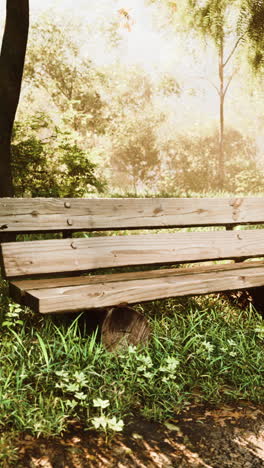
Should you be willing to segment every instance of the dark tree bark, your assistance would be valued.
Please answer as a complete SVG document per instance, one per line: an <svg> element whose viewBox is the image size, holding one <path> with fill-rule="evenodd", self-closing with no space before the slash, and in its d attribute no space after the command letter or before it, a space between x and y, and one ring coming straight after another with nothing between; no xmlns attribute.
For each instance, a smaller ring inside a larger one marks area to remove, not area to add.
<svg viewBox="0 0 264 468"><path fill-rule="evenodd" d="M13 196L14 192L12 180L11 159L11 140L13 125L18 104L20 94L28 35L29 23L29 0L6 0L6 21L1 51L0 58L0 197Z"/></svg>

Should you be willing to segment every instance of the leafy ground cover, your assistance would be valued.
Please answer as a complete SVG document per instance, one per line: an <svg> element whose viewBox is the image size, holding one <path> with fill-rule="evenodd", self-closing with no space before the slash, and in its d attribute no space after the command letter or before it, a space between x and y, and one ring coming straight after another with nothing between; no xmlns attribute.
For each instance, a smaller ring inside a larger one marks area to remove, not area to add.
<svg viewBox="0 0 264 468"><path fill-rule="evenodd" d="M258 404L264 401L264 368L263 353L264 323L260 315L249 305L244 311L220 295L159 301L137 306L148 316L152 329L152 335L149 344L143 348L130 347L112 354L103 348L95 331L90 335L89 318L91 312L77 316L39 316L9 301L6 292L6 284L1 282L0 340L0 422L1 438L0 463L10 463L15 454L11 440L21 434L36 437L54 437L66 432L73 425L79 424L85 431L96 430L102 433L107 440L111 439L115 433L125 431L129 420L136 415L157 423L169 420L192 404L224 404L246 400Z"/></svg>

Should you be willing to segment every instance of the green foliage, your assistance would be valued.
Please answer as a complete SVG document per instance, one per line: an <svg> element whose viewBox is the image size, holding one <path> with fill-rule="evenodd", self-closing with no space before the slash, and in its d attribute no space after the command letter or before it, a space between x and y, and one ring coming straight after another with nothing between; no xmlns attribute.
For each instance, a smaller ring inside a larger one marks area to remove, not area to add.
<svg viewBox="0 0 264 468"><path fill-rule="evenodd" d="M135 195L144 184L153 183L156 175L159 164L159 150L156 143L155 130L155 125L153 121L148 118L142 118L138 115L129 121L125 121L114 134L113 144L111 158L111 166L114 172L113 176L118 182L118 178L125 178L129 185L133 187Z"/></svg>
<svg viewBox="0 0 264 468"><path fill-rule="evenodd" d="M116 66L114 70L110 69L108 80L109 78L108 86L111 87L110 104L114 117L125 117L127 112L127 111L134 112L142 111L142 109L147 109L148 105L152 105L152 100L154 87L149 75L145 71L145 70L138 66Z"/></svg>
<svg viewBox="0 0 264 468"><path fill-rule="evenodd" d="M102 428L105 433L113 431L115 432L119 432L123 430L124 424L123 419L117 420L116 416L110 417L106 414L104 410L108 407L110 403L109 400L103 400L100 398L98 398L93 400L93 406L97 408L100 408L100 414L99 416L95 416L91 421L95 429L100 429Z"/></svg>
<svg viewBox="0 0 264 468"><path fill-rule="evenodd" d="M226 33L225 29L226 25L227 13L227 7L234 2L230 1L222 0L209 0L202 2L202 6L200 0L188 0L189 15L188 16L189 26L195 28L202 33L202 35L211 37L214 41L218 48L223 43L223 39Z"/></svg>
<svg viewBox="0 0 264 468"><path fill-rule="evenodd" d="M110 354L98 342L96 334L87 337L85 323L90 317L50 317L33 314L28 310L8 303L3 283L0 298L0 428L2 433L19 431L48 436L60 434L74 421L78 421L87 429L96 428L110 434L122 429L128 414L138 413L155 420L165 420L172 416L176 410L193 401L199 402L206 401L213 403L243 399L263 402L263 319L251 308L242 311L226 302L219 295L187 299L158 301L139 307L149 317L153 331L149 345L143 348L131 346L116 353ZM2 436L0 443L8 458L16 457Z"/></svg>
<svg viewBox="0 0 264 468"><path fill-rule="evenodd" d="M55 23L52 18L48 17L40 23L33 24L31 31L24 77L25 81L36 87L44 89L49 95L56 107L63 113L71 111L70 119L68 119L72 129L85 136L88 132L99 133L104 133L107 120L104 116L104 103L99 92L100 86L106 79L103 73L98 71L91 61L82 57L80 50L80 45L75 37L74 26L68 25L62 26Z"/></svg>
<svg viewBox="0 0 264 468"><path fill-rule="evenodd" d="M97 191L102 191L104 187L104 182L95 176L96 165L90 161L91 155L83 150L74 142L70 133L65 131L61 131L50 122L44 114L37 114L32 118L15 124L13 136L12 150L14 183L15 187L15 195L19 197L24 196L34 196L79 197Z"/></svg>
<svg viewBox="0 0 264 468"><path fill-rule="evenodd" d="M156 174L156 170L159 165L159 150L156 135L156 128L164 118L161 112L155 108L153 101L154 86L150 78L144 70L138 66L130 67L118 66L114 70L109 68L108 81L109 93L108 100L109 124L107 130L108 142L105 152L109 154L109 159L107 163L112 183L119 187L125 187L136 194L145 185L152 182Z"/></svg>
<svg viewBox="0 0 264 468"><path fill-rule="evenodd" d="M1 468L10 468L11 466L15 466L17 461L18 461L19 457L18 449L14 446L14 442L10 436L10 434L3 434L1 435L0 436L0 464Z"/></svg>
<svg viewBox="0 0 264 468"><path fill-rule="evenodd" d="M234 35L236 31L231 23L234 18L234 14L239 11L238 0L203 0L182 0L181 2L177 2L169 0L163 0L163 4L165 4L167 8L170 23L177 27L177 30L181 30L190 33L198 33L205 38L205 39L208 44L208 40L212 40L218 49L222 43L223 44L225 37L231 33Z"/></svg>
<svg viewBox="0 0 264 468"><path fill-rule="evenodd" d="M160 189L169 193L174 193L178 190L180 193L197 192L211 192L217 190L218 184L217 164L218 152L218 131L214 133L202 136L196 133L192 133L181 135L177 135L173 138L164 142L161 149L167 161L167 166L163 172L160 184ZM226 172L225 191L233 193L259 193L263 191L263 177L262 172L256 161L256 149L253 142L250 138L244 136L235 129L227 128L224 143L224 148L226 163Z"/></svg>
<svg viewBox="0 0 264 468"><path fill-rule="evenodd" d="M160 93L167 97L174 95L172 96L180 95L181 89L179 84L175 78L175 77L168 73L163 73L159 82L157 89L158 93Z"/></svg>
<svg viewBox="0 0 264 468"><path fill-rule="evenodd" d="M248 52L249 60L253 67L254 71L263 71L264 63L264 5L262 0L244 0L241 7L239 21L238 26L240 30L245 31L245 35L248 41Z"/></svg>
<svg viewBox="0 0 264 468"><path fill-rule="evenodd" d="M194 0L186 0L177 3L175 8L175 2L168 0L163 0L172 14L171 21L179 22L180 17L180 24L185 24L189 31L196 31L202 35L208 43L208 39L212 39L218 49L224 45L230 37L236 44L236 40L242 41L248 50L248 58L254 70L259 72L262 69L264 61L264 5L262 0Z"/></svg>

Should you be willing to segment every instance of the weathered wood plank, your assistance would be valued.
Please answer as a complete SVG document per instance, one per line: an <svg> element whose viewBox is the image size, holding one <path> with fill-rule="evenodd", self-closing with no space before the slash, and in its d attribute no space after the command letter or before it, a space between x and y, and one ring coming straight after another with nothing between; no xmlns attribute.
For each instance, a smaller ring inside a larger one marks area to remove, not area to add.
<svg viewBox="0 0 264 468"><path fill-rule="evenodd" d="M126 281L106 282L95 284L27 291L25 295L25 303L29 306L41 313L77 312L83 310L117 305L121 303L134 303L171 297L201 294L231 290L250 288L263 285L264 277L264 268L263 264L257 267L238 268L223 270L191 274L180 274Z"/></svg>
<svg viewBox="0 0 264 468"><path fill-rule="evenodd" d="M62 230L71 231L78 231L155 228L216 225L227 224L231 225L253 223L264 223L264 206L263 197L250 197L246 198L207 198L191 199L185 198L119 199L63 199L41 198L23 199L1 198L0 203L0 232L25 232L58 231Z"/></svg>
<svg viewBox="0 0 264 468"><path fill-rule="evenodd" d="M5 277L27 276L38 274L44 274L83 271L94 269L135 265L154 264L171 264L177 262L192 262L206 260L218 260L238 257L243 258L258 257L264 255L264 238L262 230L242 230L238 231L218 231L173 233L104 237L81 239L66 239L10 243L1 244L4 273Z"/></svg>
<svg viewBox="0 0 264 468"><path fill-rule="evenodd" d="M173 277L185 275L191 275L203 273L233 270L242 270L255 267L260 268L264 267L264 262L258 262L250 261L237 264L232 263L226 264L220 264L196 266L179 268L175 268L155 270L135 272L116 273L100 275L78 276L70 277L54 278L18 280L10 282L9 286L10 292L10 296L19 303L23 302L23 297L28 290L39 290L43 289L72 287L84 285L89 285L122 281L141 280L154 278Z"/></svg>

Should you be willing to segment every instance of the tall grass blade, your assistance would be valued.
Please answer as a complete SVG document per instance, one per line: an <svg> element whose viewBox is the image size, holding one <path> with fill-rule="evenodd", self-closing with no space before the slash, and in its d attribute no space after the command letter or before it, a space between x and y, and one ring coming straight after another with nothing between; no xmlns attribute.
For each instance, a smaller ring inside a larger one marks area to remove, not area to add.
<svg viewBox="0 0 264 468"><path fill-rule="evenodd" d="M51 367L50 366L50 363L47 351L47 349L41 336L37 333L36 333L42 352L47 368Z"/></svg>

